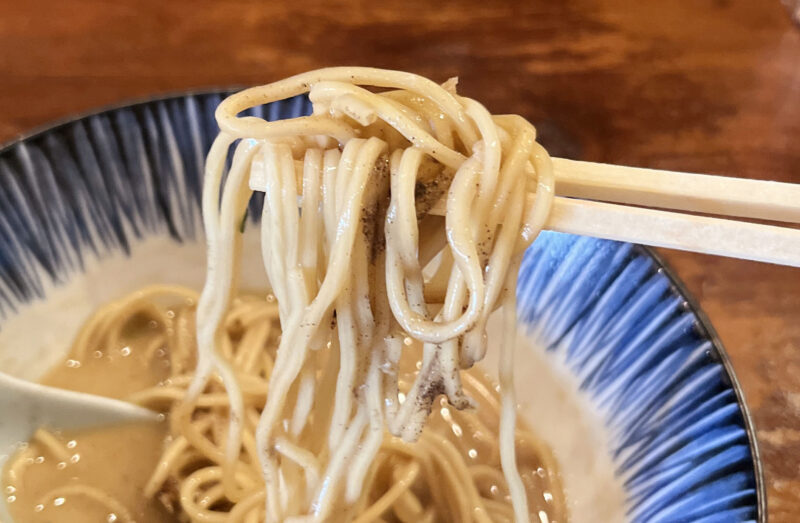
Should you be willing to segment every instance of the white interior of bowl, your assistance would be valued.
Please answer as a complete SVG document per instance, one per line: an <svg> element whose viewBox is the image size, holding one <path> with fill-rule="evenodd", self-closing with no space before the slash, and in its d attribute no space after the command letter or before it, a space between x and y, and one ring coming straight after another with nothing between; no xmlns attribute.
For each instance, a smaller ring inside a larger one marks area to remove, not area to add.
<svg viewBox="0 0 800 523"><path fill-rule="evenodd" d="M46 298L21 307L16 315L6 319L0 329L0 370L19 377L35 380L64 358L71 342L81 324L98 306L147 284L162 283L178 284L200 289L205 277L205 249L202 242L178 243L162 235L134 244L130 258L120 254L109 255L99 259L88 258L85 272L75 275L64 285L46 285ZM563 364L534 346L521 330L519 334L515 369L518 398L523 416L553 450L560 465L572 522L590 521L625 522L625 494L609 457L606 430L588 398L579 392L576 381ZM257 231L252 227L246 232L242 279L243 286L250 289L267 288L267 282L260 255ZM491 375L496 367L496 351L490 346L484 365ZM499 321L492 321L489 328L489 340L498 340ZM0 411L0 419L7 414Z"/></svg>

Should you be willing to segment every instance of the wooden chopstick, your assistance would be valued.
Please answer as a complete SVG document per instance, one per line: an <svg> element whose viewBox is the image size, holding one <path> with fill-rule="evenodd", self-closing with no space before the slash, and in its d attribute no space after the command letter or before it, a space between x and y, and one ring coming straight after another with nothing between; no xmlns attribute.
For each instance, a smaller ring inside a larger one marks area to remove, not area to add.
<svg viewBox="0 0 800 523"><path fill-rule="evenodd" d="M796 229L731 220L597 202L556 197L546 228L550 230L666 248L800 267L800 229Z"/></svg>
<svg viewBox="0 0 800 523"><path fill-rule="evenodd" d="M696 213L753 218L767 220L800 223L800 184L795 184L630 167L553 158L557 195L667 209L690 211Z"/></svg>
<svg viewBox="0 0 800 523"><path fill-rule="evenodd" d="M555 231L666 248L800 267L800 229L760 224L631 206L638 205L690 211L700 213L800 223L800 185L600 164L553 158L557 193L545 229ZM265 187L263 171L255 160L249 184L253 190L263 191ZM439 201L429 213L433 215L445 215L445 201Z"/></svg>
<svg viewBox="0 0 800 523"><path fill-rule="evenodd" d="M615 204L560 197L556 197L544 229L555 231L666 248L800 267L800 229L759 224ZM445 203L440 200L429 213L444 216Z"/></svg>

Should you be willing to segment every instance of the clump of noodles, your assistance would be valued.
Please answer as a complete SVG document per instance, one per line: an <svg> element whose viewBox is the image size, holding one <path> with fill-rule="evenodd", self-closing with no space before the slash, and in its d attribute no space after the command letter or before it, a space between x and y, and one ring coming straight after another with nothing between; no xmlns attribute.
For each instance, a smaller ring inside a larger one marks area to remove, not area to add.
<svg viewBox="0 0 800 523"><path fill-rule="evenodd" d="M455 94L455 81L441 86L414 74L346 66L315 71L237 93L221 103L215 114L221 130L208 153L202 204L208 248L207 280L197 306L198 365L183 405L174 413L175 423L196 431L194 414L213 380L219 380L227 399L229 419L224 448L206 448L221 465L182 485L196 485L219 480L218 494L235 503L232 513L260 505L269 523L302 516L314 521L327 520L337 510L357 503L384 440L384 429L408 442L418 439L433 402L441 393L459 410L473 405L462 384L462 371L483 358L486 350L485 326L490 313L502 303L505 317L499 372L501 392L500 457L516 520L527 520L529 512L524 488L517 469L514 444L515 404L512 388L516 277L522 253L540 231L549 211L555 185L548 155L535 141L535 129L519 116L492 116L479 102ZM270 371L253 383L226 355L225 319L235 294L241 243L240 226L252 192L247 183L251 176L264 180L265 196L261 220L261 249L282 332ZM273 122L237 115L246 109L307 92L315 108L311 116ZM402 392L398 376L407 336L423 344L421 365L412 384ZM239 458L242 452L252 453L264 487L255 490ZM248 405L248 396L269 389L257 420ZM439 252L442 260L434 277L425 279L422 268ZM444 219L427 213L440 197L447 201ZM229 171L224 175L227 153L238 139ZM482 520L487 512L481 507L471 517Z"/></svg>

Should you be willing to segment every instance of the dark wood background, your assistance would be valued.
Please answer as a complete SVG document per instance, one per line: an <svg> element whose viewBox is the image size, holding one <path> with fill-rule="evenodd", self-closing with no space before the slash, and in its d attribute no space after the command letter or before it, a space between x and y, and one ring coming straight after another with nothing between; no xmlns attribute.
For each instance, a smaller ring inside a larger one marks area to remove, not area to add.
<svg viewBox="0 0 800 523"><path fill-rule="evenodd" d="M120 100L195 87L258 84L323 65L354 64L406 69L440 80L459 75L461 91L484 102L493 112L519 112L538 126L542 142L554 155L622 164L800 182L800 31L792 25L779 0L612 0L524 1L471 0L460 2L397 1L385 8L372 1L259 1L147 0L137 2L0 0L0 141L55 119ZM754 414L767 474L771 521L796 521L800 510L800 270L669 251L665 255L705 309L727 347Z"/></svg>

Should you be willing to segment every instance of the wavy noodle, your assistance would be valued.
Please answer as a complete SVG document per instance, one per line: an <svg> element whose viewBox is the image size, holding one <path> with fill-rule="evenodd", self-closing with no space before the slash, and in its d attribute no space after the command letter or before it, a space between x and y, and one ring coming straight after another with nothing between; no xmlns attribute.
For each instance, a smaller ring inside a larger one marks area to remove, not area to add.
<svg viewBox="0 0 800 523"><path fill-rule="evenodd" d="M121 523L129 523L135 521L126 507L117 500L100 489L92 486L80 484L71 484L53 489L46 494L39 500L39 504L43 505L52 501L57 498L62 498L68 496L82 496L102 506L111 514L116 518L110 521L118 521Z"/></svg>

